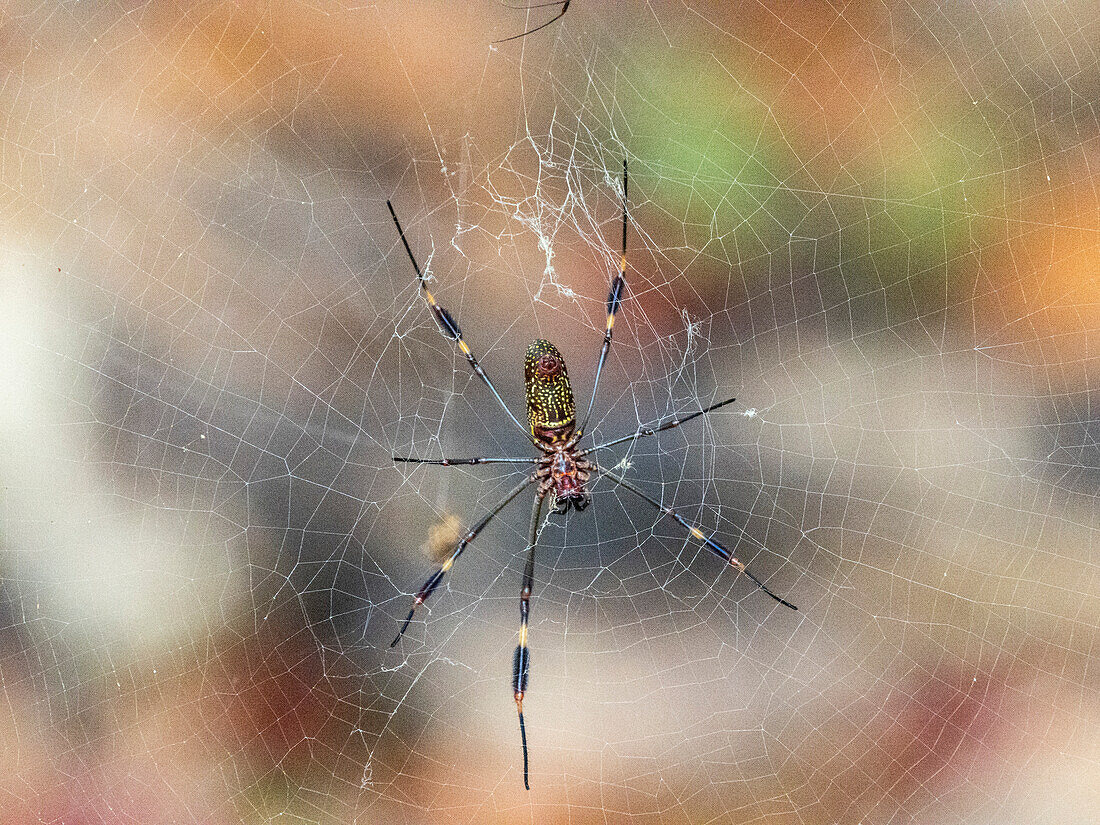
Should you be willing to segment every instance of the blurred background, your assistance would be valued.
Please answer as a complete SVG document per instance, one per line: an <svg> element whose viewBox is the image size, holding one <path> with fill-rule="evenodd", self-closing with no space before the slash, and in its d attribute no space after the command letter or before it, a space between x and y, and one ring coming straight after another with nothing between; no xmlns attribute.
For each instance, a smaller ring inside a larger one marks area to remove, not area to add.
<svg viewBox="0 0 1100 825"><path fill-rule="evenodd" d="M1100 607L1100 394L1100 26L1094 2L874 3L576 0L563 19L529 38L494 44L554 15L485 2L13 2L0 11L0 382L0 823L996 823L1100 821L1100 689L1095 658ZM799 612L783 609L629 495L599 481L587 512L545 523L537 556L527 717L532 791L526 793L509 676L530 499L515 502L476 540L394 650L386 645L457 524L472 526L516 481L512 467L394 467L391 456L526 454L530 448L434 325L384 205L392 199L422 265L514 411L522 415L522 350L540 335L563 349L580 403L587 403L618 248L622 158L631 160L630 284L594 416L600 441L734 394L737 405L602 458L722 539Z"/></svg>

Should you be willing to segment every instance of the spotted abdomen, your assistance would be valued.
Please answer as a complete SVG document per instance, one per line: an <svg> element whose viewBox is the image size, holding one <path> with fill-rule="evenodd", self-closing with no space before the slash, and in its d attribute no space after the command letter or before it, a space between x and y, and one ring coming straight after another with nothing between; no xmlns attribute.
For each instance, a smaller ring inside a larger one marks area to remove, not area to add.
<svg viewBox="0 0 1100 825"><path fill-rule="evenodd" d="M575 428L576 411L574 398L563 357L557 348L547 340L537 339L527 347L524 365L527 411L531 431L535 438L548 443L554 443L566 440L572 435Z"/></svg>

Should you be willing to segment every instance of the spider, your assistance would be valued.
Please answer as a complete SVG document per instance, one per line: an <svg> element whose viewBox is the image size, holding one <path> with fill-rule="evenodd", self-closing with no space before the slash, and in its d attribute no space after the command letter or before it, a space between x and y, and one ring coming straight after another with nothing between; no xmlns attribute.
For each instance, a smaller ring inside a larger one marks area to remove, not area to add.
<svg viewBox="0 0 1100 825"><path fill-rule="evenodd" d="M672 429L735 401L732 397L692 413L584 449L580 446L590 419L600 379L611 346L614 322L626 288L628 211L627 204L627 162L623 160L623 184L622 251L619 270L613 277L606 305L606 324L588 408L579 427L576 423L576 407L563 356L551 342L538 338L526 350L524 365L528 429L513 414L470 349L452 315L435 300L413 254L391 202L387 201L396 229L416 273L421 292L445 337L455 342L476 375L483 381L511 420L541 454L534 457L484 457L428 459L394 456L393 461L446 466L492 464L532 464L535 469L459 539L448 559L422 584L390 648L396 646L411 622L417 608L429 598L464 551L497 514L531 484L537 484L531 516L525 568L520 596L520 624L518 644L514 652L512 685L517 708L523 756L525 788L530 789L528 749L522 702L527 691L531 658L528 647L528 622L534 579L534 555L540 517L546 496L552 496L554 514L566 514L571 508L582 512L592 500L586 486L597 472L675 520L712 553L742 573L775 601L795 611L797 607L774 593L754 575L724 545L676 512L611 470L599 466L590 456L609 447L636 441Z"/></svg>
<svg viewBox="0 0 1100 825"><path fill-rule="evenodd" d="M553 2L541 2L525 6L509 7L529 11L535 9L554 7L560 7L558 13L552 18L545 22L519 34L511 36L494 42L499 43L507 42L525 37L549 26L564 16L571 4L572 0L553 0Z"/></svg>

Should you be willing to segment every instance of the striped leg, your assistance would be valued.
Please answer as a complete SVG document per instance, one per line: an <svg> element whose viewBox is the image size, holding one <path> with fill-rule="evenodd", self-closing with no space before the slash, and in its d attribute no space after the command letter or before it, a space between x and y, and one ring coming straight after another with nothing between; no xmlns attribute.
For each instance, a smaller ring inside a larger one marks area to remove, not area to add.
<svg viewBox="0 0 1100 825"><path fill-rule="evenodd" d="M733 556L731 552L713 538L706 535L697 527L686 520L671 508L665 506L658 501L616 474L606 470L601 473L649 503L663 513L671 516L689 532L693 537L702 542L711 552L748 577L761 589L774 600L793 610L798 609L795 605L775 594L762 582L746 569L745 565Z"/></svg>
<svg viewBox="0 0 1100 825"><path fill-rule="evenodd" d="M489 389L515 425L530 442L534 443L533 437L514 415L505 402L463 338L461 331L457 323L446 309L439 305L427 286L427 283L415 258L391 202L386 202L402 242L416 273L421 291L435 318L444 337L456 342L458 347L468 361L472 369Z"/></svg>
<svg viewBox="0 0 1100 825"><path fill-rule="evenodd" d="M734 402L736 398L729 398L688 415L683 418L675 418L654 428L642 428L637 431L590 448L581 452L582 456L626 442L632 442L679 426L719 408Z"/></svg>
<svg viewBox="0 0 1100 825"><path fill-rule="evenodd" d="M520 610L521 621L519 635L519 641L514 653L513 664L513 680L514 696L518 713L524 764L524 780L525 788L530 791L528 750L523 711L523 700L528 684L530 657L527 641L530 601L534 580L534 554L542 505L544 500L544 495L538 495L533 505L528 550L521 593Z"/></svg>
<svg viewBox="0 0 1100 825"><path fill-rule="evenodd" d="M529 485L535 481L534 477L528 477L516 486L513 490L470 530L463 536L452 554L424 583L415 595L412 605L397 635L389 647L394 647L408 627L417 608L429 598L467 546L504 507Z"/></svg>
<svg viewBox="0 0 1100 825"><path fill-rule="evenodd" d="M594 383L589 406L583 422L577 432L582 436L590 419L600 379L611 345L613 327L625 287L628 216L628 185L627 162L624 157L623 166L623 206L622 229L622 249L619 272L612 281L607 301L607 314L605 332L603 343L597 364Z"/></svg>
<svg viewBox="0 0 1100 825"><path fill-rule="evenodd" d="M494 464L520 464L525 463L534 464L540 461L541 457L484 457L462 458L425 459L413 457L404 457L395 455L392 460L395 462L444 466Z"/></svg>

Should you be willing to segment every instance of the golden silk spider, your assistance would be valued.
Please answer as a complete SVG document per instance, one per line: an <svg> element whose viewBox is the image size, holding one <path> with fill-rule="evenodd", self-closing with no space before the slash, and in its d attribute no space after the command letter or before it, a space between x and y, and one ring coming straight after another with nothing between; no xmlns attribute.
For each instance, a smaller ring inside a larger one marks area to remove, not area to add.
<svg viewBox="0 0 1100 825"><path fill-rule="evenodd" d="M541 454L530 457L485 457L429 459L395 456L393 461L446 466L492 464L533 464L536 468L458 540L450 555L416 592L412 605L391 646L395 646L408 627L418 606L428 599L469 544L503 508L530 485L536 484L520 600L520 630L513 660L513 691L518 714L523 754L525 787L529 789L529 757L522 705L529 680L528 619L534 580L534 552L542 507L547 495L552 495L555 514L566 514L570 508L582 511L592 500L586 486L594 474L602 475L676 521L711 552L748 577L771 598L794 611L797 607L774 593L716 539L615 472L599 466L590 456L610 447L639 440L676 427L735 401L729 398L692 413L586 448L580 447L592 412L600 378L610 349L614 324L625 290L628 215L627 200L627 162L623 160L623 184L622 251L619 270L613 277L606 305L606 324L589 405L579 428L576 424L576 407L564 360L556 346L541 338L531 343L525 354L524 368L528 429L514 416L464 339L458 325L448 311L437 303L413 254L391 202L387 201L396 229L416 273L421 291L444 336L457 344L475 374L483 381L511 420Z"/></svg>

